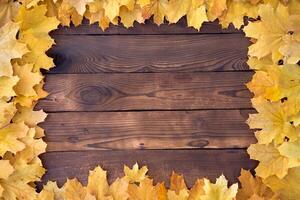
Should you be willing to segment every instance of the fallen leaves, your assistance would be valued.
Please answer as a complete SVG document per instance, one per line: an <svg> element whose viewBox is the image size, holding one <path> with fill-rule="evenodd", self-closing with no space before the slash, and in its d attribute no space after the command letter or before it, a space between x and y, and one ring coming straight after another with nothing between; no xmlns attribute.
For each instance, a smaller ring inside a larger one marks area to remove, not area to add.
<svg viewBox="0 0 300 200"><path fill-rule="evenodd" d="M188 0L182 1L174 0L28 0L12 1L4 0L0 2L0 143L0 199L49 200L125 200L129 199L140 200L144 199L173 200L242 200L259 200L300 199L299 180L300 170L300 69L298 64L300 59L300 4L298 0ZM190 190L186 185L183 176L175 173L172 174L168 190L163 183L154 184L152 179L147 176L147 166L140 168L136 164L131 168L124 166L124 176L115 180L112 184L108 183L106 171L99 167L90 172L87 186L82 185L77 179L68 180L61 189L53 182L49 182L40 193L36 193L32 183L39 180L45 171L38 156L46 151L46 143L41 139L45 134L38 124L44 121L47 115L41 110L33 110L37 101L48 95L43 89L44 82L40 69L49 69L54 66L53 60L46 55L46 51L54 44L54 40L49 36L49 32L57 28L59 24L69 26L70 24L79 25L85 16L92 23L98 22L103 31L111 24L122 24L127 28L151 18L159 25L167 21L175 23L186 15L187 25L199 30L204 22L218 20L224 29L232 23L237 28L244 28L245 33L253 43L249 48L249 66L256 71L251 82L246 85L254 94L252 101L253 106L259 113L251 114L247 122L251 128L256 129L257 144L252 144L248 149L251 158L259 161L255 178L248 171L243 171L240 177L241 189L235 183L228 188L228 183L224 176L220 176L214 184L205 178L197 180ZM245 15L251 18L248 25L243 24Z"/></svg>

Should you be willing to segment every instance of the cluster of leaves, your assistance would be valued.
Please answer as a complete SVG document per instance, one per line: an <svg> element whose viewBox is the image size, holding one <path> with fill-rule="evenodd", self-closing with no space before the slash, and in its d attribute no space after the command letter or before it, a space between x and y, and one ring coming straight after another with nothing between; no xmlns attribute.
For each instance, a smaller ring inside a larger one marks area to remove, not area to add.
<svg viewBox="0 0 300 200"><path fill-rule="evenodd" d="M260 6L258 12L260 19L249 23L244 29L246 36L251 38L254 43L249 48L249 57L248 65L256 72L251 81L247 86L254 94L252 101L253 107L259 112L256 114L251 114L247 122L251 128L258 130L255 133L258 143L251 145L248 149L251 158L260 161L256 171L256 175L262 177L264 183L271 187L273 191L279 194L282 199L300 199L300 125L300 54L300 1L292 1L286 6L279 4L277 6L265 5Z"/></svg>
<svg viewBox="0 0 300 200"><path fill-rule="evenodd" d="M170 179L170 185L169 189L166 188L164 183L153 184L153 180L146 175L148 170L146 165L139 169L138 165L136 163L131 169L124 165L124 176L121 178L117 178L110 186L107 180L107 172L98 166L94 170L90 171L87 186L83 186L77 179L67 180L63 187L59 189L55 182L48 182L42 191L38 195L38 200L53 200L57 199L62 200L115 200L113 199L122 200L148 200L231 200L235 199L240 200L248 199L259 200L263 196L269 199L277 199L276 195L267 187L263 184L260 178L254 178L250 172L242 170L242 173L239 179L243 188L238 190L238 185L234 184L229 187L226 178L222 175L213 183L209 180L205 178L196 180L194 186L190 189L187 188L185 181L182 175L177 174L173 172Z"/></svg>
<svg viewBox="0 0 300 200"><path fill-rule="evenodd" d="M105 0L1 0L0 5L0 157L0 199L8 200L59 199L73 200L126 199L163 199L232 200L236 198L237 200L300 199L300 135L300 70L298 65L300 58L300 0L294 0ZM169 190L162 184L153 185L153 180L146 176L147 168L138 169L137 164L131 169L125 167L125 176L118 179L109 186L106 179L106 172L99 167L90 173L88 184L85 188L76 179L67 181L62 188L58 188L55 183L49 182L40 193L35 193L34 182L39 180L45 171L38 156L45 151L46 145L41 138L44 136L43 130L37 125L47 117L43 111L34 111L33 108L40 98L44 98L47 94L43 89L43 77L40 70L53 68L53 61L44 53L55 43L48 34L60 24L69 26L70 24L79 25L85 16L92 23L97 22L104 31L111 24L121 23L126 27L131 27L135 21L141 23L152 17L155 23L160 24L165 22L176 23L182 16L186 16L188 25L199 30L203 22L217 20L225 29L232 22L236 28L243 27L245 15L253 19L244 29L246 34L253 42L249 49L249 66L256 71L251 82L246 85L254 94L252 102L258 113L250 116L248 122L250 128L259 129L255 134L259 143L250 146L248 152L252 159L260 161L256 171L257 177L253 177L250 172L242 171L240 179L241 189L235 184L228 188L226 179L222 176L214 184L206 179L199 179L190 190L186 187L182 176L173 173Z"/></svg>

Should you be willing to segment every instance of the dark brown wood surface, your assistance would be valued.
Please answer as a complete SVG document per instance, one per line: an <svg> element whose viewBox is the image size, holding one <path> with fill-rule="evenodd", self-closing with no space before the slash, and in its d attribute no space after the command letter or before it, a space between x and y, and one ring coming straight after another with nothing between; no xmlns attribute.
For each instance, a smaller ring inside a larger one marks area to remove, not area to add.
<svg viewBox="0 0 300 200"><path fill-rule="evenodd" d="M224 173L231 182L236 181L241 168L253 169L257 163L249 159L245 149L255 141L253 133L245 123L249 113L253 112L250 102L251 95L244 85L251 79L252 73L248 68L246 62L249 42L240 31L234 29L222 30L217 23L206 23L200 32L186 27L186 23L183 19L178 24L156 26L151 22L128 29L116 25L103 32L96 25L88 26L87 22L76 28L62 28L51 33L57 44L47 53L55 59L57 67L46 73L46 90L51 94L37 105L37 109L44 109L49 115L45 122L40 125L46 130L46 140L48 144L48 152L41 157L48 171L42 181L56 180L61 184L69 177L76 177L86 183L88 171L99 164L109 171L110 182L122 174L123 164L131 165L137 162L141 165L145 164L149 166L150 174L155 180L168 182L168 178L173 170L184 174L187 180L187 184L191 186L197 177L207 177L213 179Z"/></svg>

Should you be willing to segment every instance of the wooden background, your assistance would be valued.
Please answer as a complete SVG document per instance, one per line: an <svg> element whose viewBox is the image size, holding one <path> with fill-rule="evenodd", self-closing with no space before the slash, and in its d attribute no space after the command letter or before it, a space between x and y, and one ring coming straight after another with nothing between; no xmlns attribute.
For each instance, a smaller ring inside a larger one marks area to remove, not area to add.
<svg viewBox="0 0 300 200"><path fill-rule="evenodd" d="M256 162L250 160L245 149L255 141L253 133L245 123L249 113L253 112L250 102L251 95L244 84L251 79L252 73L246 65L248 41L242 32L233 29L223 30L215 23L206 23L200 32L186 26L185 19L176 24L157 26L148 21L145 25L138 25L127 30L119 26L114 26L103 32L95 25L89 27L86 23L76 28L61 28L51 34L58 44L49 51L49 55L54 58L57 67L46 73L46 90L51 94L45 99L40 101L37 107L45 110L49 115L42 127L46 129L48 148L48 152L41 157L48 171L42 180L57 180L60 185L69 177L77 177L86 184L88 170L100 164L108 171L110 181L122 175L123 164L132 165L137 162L141 165L148 165L150 170L149 174L157 181L167 181L173 169L185 175L188 186L192 185L197 177L207 177L213 179L224 173L232 183L239 176L241 168L252 169L256 166Z"/></svg>

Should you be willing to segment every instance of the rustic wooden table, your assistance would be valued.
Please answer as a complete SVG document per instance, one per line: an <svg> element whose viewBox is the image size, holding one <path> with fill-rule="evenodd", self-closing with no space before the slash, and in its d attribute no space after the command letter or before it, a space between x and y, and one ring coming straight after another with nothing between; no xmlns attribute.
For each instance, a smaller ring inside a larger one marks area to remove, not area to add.
<svg viewBox="0 0 300 200"><path fill-rule="evenodd" d="M173 169L185 175L188 186L192 185L196 178L206 176L213 179L224 173L232 183L240 173L240 168L253 169L257 163L250 160L245 148L255 141L253 133L245 123L249 112L253 112L250 101L251 95L244 84L250 80L252 72L248 70L246 62L248 41L241 32L233 29L223 30L215 23L205 24L200 32L186 27L185 20L176 24L157 27L150 22L127 30L121 27L113 26L103 33L96 25L90 26L84 24L77 28L61 28L51 34L57 43L49 53L55 60L57 67L46 74L46 90L51 94L45 99L40 101L37 107L42 108L49 114L46 122L41 125L46 131L48 147L48 152L41 157L48 171L43 180L57 180L60 185L68 177L78 177L82 182L86 182L88 171L99 164L109 171L109 179L112 180L122 174L123 164L131 165L137 162L141 165L147 164L150 170L149 174L157 181L167 181Z"/></svg>

